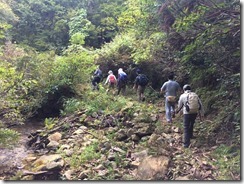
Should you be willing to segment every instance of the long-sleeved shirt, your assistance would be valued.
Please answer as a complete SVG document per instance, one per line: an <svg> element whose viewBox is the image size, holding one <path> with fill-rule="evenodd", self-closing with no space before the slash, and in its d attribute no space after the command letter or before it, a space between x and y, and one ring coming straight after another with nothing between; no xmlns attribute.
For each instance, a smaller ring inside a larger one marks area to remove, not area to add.
<svg viewBox="0 0 244 184"><path fill-rule="evenodd" d="M186 90L180 97L178 103L178 108L183 108L183 114L190 114L190 113L186 111L186 109L185 105L187 101L188 95L191 91L190 90ZM204 109L201 101L200 98L198 98L200 106L201 107L200 110L199 109L201 115L203 116L204 114Z"/></svg>

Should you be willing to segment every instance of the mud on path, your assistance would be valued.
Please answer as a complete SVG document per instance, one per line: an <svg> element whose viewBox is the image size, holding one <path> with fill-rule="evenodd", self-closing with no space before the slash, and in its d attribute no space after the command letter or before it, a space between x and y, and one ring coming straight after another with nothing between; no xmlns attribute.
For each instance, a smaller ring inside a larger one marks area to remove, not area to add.
<svg viewBox="0 0 244 184"><path fill-rule="evenodd" d="M15 126L10 129L12 129L18 132L19 132L20 136L19 140L16 144L12 146L11 144L9 148L0 148L0 180L11 180L11 178L15 175L17 171L22 169L23 167L22 160L29 154L33 153L30 149L29 151L26 145L27 140L30 133L42 128L44 126L37 122L33 123L29 122L24 125Z"/></svg>

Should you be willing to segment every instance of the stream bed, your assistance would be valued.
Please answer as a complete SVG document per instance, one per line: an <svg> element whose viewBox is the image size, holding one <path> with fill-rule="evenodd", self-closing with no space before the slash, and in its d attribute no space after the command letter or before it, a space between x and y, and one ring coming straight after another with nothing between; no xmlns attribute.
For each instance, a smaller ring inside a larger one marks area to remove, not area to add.
<svg viewBox="0 0 244 184"><path fill-rule="evenodd" d="M8 148L0 148L0 180L11 180L11 176L12 177L16 174L18 170L21 170L24 166L22 162L22 160L28 156L28 155L33 154L33 151L28 149L26 145L27 140L30 133L42 128L43 126L41 123L37 122L29 122L25 124L12 127L10 128L20 133L19 141L14 145Z"/></svg>

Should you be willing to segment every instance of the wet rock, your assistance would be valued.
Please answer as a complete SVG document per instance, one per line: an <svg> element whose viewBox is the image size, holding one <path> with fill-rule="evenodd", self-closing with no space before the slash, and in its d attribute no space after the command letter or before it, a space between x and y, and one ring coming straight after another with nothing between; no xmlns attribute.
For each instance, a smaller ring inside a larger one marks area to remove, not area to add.
<svg viewBox="0 0 244 184"><path fill-rule="evenodd" d="M92 169L97 170L101 170L105 169L104 165L100 164Z"/></svg>
<svg viewBox="0 0 244 184"><path fill-rule="evenodd" d="M91 116L91 117L95 118L99 118L97 117L99 116L97 112L93 112Z"/></svg>
<svg viewBox="0 0 244 184"><path fill-rule="evenodd" d="M134 169L137 168L138 168L139 164L140 166L140 161L136 160L134 162L133 160L130 164L130 167Z"/></svg>
<svg viewBox="0 0 244 184"><path fill-rule="evenodd" d="M32 180L34 179L34 176L32 175L27 175L29 176L24 176L20 179L23 180L27 180L25 181Z"/></svg>
<svg viewBox="0 0 244 184"><path fill-rule="evenodd" d="M105 142L103 147L107 150L109 150L111 147L111 143L107 142Z"/></svg>
<svg viewBox="0 0 244 184"><path fill-rule="evenodd" d="M117 163L115 161L111 161L110 164L113 169L116 169L117 167Z"/></svg>
<svg viewBox="0 0 244 184"><path fill-rule="evenodd" d="M59 142L61 140L62 136L62 134L58 132L56 132L48 136L48 140L50 141L54 141Z"/></svg>
<svg viewBox="0 0 244 184"><path fill-rule="evenodd" d="M115 159L115 153L111 152L110 152L107 159L110 161L114 161Z"/></svg>
<svg viewBox="0 0 244 184"><path fill-rule="evenodd" d="M148 144L151 145L155 144L157 139L158 139L159 135L158 135L154 133L152 134L151 134L150 138L149 136Z"/></svg>
<svg viewBox="0 0 244 184"><path fill-rule="evenodd" d="M142 160L142 161L138 167L137 174L137 178L141 180L159 180L164 179L165 175L166 176L168 169L169 162L169 158L164 156L155 157L149 156Z"/></svg>
<svg viewBox="0 0 244 184"><path fill-rule="evenodd" d="M162 137L166 139L171 139L172 135L170 134L162 133Z"/></svg>
<svg viewBox="0 0 244 184"><path fill-rule="evenodd" d="M125 151L120 148L116 147L111 148L115 151L123 154L126 153Z"/></svg>
<svg viewBox="0 0 244 184"><path fill-rule="evenodd" d="M86 171L82 171L78 176L78 179L85 180L87 177L88 179L88 176L90 172L90 170L84 170Z"/></svg>
<svg viewBox="0 0 244 184"><path fill-rule="evenodd" d="M47 146L47 148L55 149L58 148L59 144L57 141L50 141Z"/></svg>
<svg viewBox="0 0 244 184"><path fill-rule="evenodd" d="M51 155L44 155L42 156L33 163L32 166L34 171L41 171L49 169L58 168L59 168L63 167L64 163L64 161L62 159L61 155L55 154Z"/></svg>
<svg viewBox="0 0 244 184"><path fill-rule="evenodd" d="M173 132L178 133L180 133L180 128L178 127L174 127L176 126L172 127Z"/></svg>
<svg viewBox="0 0 244 184"><path fill-rule="evenodd" d="M99 170L98 172L98 176L107 176L105 175L109 172L106 170Z"/></svg>
<svg viewBox="0 0 244 184"><path fill-rule="evenodd" d="M133 116L134 117L138 117L139 114L138 113L134 113Z"/></svg>
<svg viewBox="0 0 244 184"><path fill-rule="evenodd" d="M131 121L125 121L124 124L124 126L128 128L132 128L134 126L135 122Z"/></svg>
<svg viewBox="0 0 244 184"><path fill-rule="evenodd" d="M123 141L127 139L128 137L127 138L126 131L122 129L120 130L115 134L116 138L116 140L121 141Z"/></svg>
<svg viewBox="0 0 244 184"><path fill-rule="evenodd" d="M84 121L87 117L87 115L85 114L83 114L81 115L79 120L81 121L79 122L84 122Z"/></svg>
<svg viewBox="0 0 244 184"><path fill-rule="evenodd" d="M144 159L144 158L148 156L148 149L144 150L140 152L132 153L131 156L133 158L136 160L140 161Z"/></svg>
<svg viewBox="0 0 244 184"><path fill-rule="evenodd" d="M134 127L134 130L136 130L136 134L140 137L141 137L145 136L150 135L154 132L154 129L152 125L147 124L143 123L138 123L140 124L136 124Z"/></svg>
<svg viewBox="0 0 244 184"><path fill-rule="evenodd" d="M128 137L131 137L134 133L135 135L135 130L133 128L129 128L131 129L128 129L126 134L127 134Z"/></svg>
<svg viewBox="0 0 244 184"><path fill-rule="evenodd" d="M60 146L61 151L62 150L69 149L71 147L69 145L65 144L64 144Z"/></svg>
<svg viewBox="0 0 244 184"><path fill-rule="evenodd" d="M46 164L46 169L48 170L61 169L64 165L64 160L57 160L49 162Z"/></svg>
<svg viewBox="0 0 244 184"><path fill-rule="evenodd" d="M75 173L74 170L67 170L66 172L65 170L64 176L67 180L71 180L72 179L72 175Z"/></svg>
<svg viewBox="0 0 244 184"><path fill-rule="evenodd" d="M93 121L89 122L89 126L93 128L97 128L102 124L101 120L97 119L96 119Z"/></svg>
<svg viewBox="0 0 244 184"><path fill-rule="evenodd" d="M64 151L66 156L70 157L71 156L73 155L74 151L68 149Z"/></svg>
<svg viewBox="0 0 244 184"><path fill-rule="evenodd" d="M77 129L74 133L73 131L73 135L79 135L85 133L84 131L86 130L83 129Z"/></svg>
<svg viewBox="0 0 244 184"><path fill-rule="evenodd" d="M145 136L141 138L141 141L145 142L143 141L148 141L150 137L149 136Z"/></svg>
<svg viewBox="0 0 244 184"><path fill-rule="evenodd" d="M25 162L30 163L36 160L38 158L34 156L29 156L27 157L22 161Z"/></svg>
<svg viewBox="0 0 244 184"><path fill-rule="evenodd" d="M151 114L150 118L152 122L156 122L158 119L158 115L156 114Z"/></svg>

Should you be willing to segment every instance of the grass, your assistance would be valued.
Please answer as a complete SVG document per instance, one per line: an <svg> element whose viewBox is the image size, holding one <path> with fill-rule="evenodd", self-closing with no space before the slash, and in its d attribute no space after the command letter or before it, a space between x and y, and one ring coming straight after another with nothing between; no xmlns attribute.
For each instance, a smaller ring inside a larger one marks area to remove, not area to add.
<svg viewBox="0 0 244 184"><path fill-rule="evenodd" d="M17 143L20 135L17 131L5 128L0 128L0 147L8 147L16 145L14 144Z"/></svg>
<svg viewBox="0 0 244 184"><path fill-rule="evenodd" d="M212 157L216 160L213 164L217 167L218 167L218 174L217 179L220 180L233 180L233 175L239 175L240 177L240 149L239 149L229 146L222 144L213 152Z"/></svg>
<svg viewBox="0 0 244 184"><path fill-rule="evenodd" d="M80 166L80 165L90 161L96 159L100 158L101 154L101 153L97 151L98 146L98 142L93 142L92 144L86 147L85 148L82 152L81 154L77 155L78 154L73 154L69 161L70 161L70 165L75 168ZM77 151L73 152L76 153L76 152Z"/></svg>

